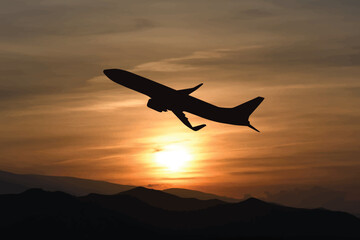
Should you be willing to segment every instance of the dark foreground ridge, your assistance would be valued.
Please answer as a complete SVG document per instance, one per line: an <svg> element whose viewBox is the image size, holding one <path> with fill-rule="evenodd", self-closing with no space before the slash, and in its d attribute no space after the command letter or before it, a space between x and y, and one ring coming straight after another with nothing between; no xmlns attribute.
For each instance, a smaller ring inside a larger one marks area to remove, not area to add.
<svg viewBox="0 0 360 240"><path fill-rule="evenodd" d="M330 211L323 209L308 209L292 208L269 203L253 198L237 203L227 203L219 202L213 206L206 206L208 201L197 200L198 210L174 211L167 210L168 206L154 206L157 197L160 203L173 198L180 205L186 205L190 200L159 191L142 188L136 188L130 191L112 195L91 194L83 197L77 197L61 192L50 192L39 189L31 189L19 194L12 194L0 195L0 231L3 236L9 236L13 239L21 237L32 237L44 239L164 239L305 239L359 239L360 219L347 213Z"/></svg>
<svg viewBox="0 0 360 240"><path fill-rule="evenodd" d="M132 196L144 202L145 202L154 207L161 208L166 210L175 211L187 211L204 209L222 204L225 204L225 202L217 199L203 200L199 200L195 198L185 198L179 197L175 195L161 191L150 189L143 187L138 187L130 190L119 193L121 195L127 195Z"/></svg>

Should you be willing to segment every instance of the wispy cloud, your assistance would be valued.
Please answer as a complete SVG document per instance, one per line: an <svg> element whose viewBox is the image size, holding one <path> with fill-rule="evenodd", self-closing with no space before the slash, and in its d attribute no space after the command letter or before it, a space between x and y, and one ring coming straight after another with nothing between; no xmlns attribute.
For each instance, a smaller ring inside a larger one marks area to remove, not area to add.
<svg viewBox="0 0 360 240"><path fill-rule="evenodd" d="M228 49L217 49L210 51L197 51L187 56L175 58L170 58L152 62L144 63L136 66L131 70L136 71L148 71L171 72L177 72L193 70L198 68L190 64L186 64L186 61L192 60L211 59L216 59L221 58L228 52L232 50Z"/></svg>

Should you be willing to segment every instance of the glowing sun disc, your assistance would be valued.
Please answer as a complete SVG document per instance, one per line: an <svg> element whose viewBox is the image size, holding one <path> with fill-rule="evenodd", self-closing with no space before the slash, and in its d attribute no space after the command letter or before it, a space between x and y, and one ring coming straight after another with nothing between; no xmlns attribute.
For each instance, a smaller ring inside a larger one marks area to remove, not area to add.
<svg viewBox="0 0 360 240"><path fill-rule="evenodd" d="M157 164L165 168L170 171L175 172L182 170L185 166L187 162L191 160L192 158L191 154L184 148L180 146L169 146L162 150L155 153L155 160Z"/></svg>

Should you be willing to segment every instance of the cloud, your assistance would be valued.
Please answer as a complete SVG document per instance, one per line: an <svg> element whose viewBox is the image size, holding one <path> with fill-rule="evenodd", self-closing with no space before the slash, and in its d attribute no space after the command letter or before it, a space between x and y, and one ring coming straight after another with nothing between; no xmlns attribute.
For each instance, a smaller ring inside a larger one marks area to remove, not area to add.
<svg viewBox="0 0 360 240"><path fill-rule="evenodd" d="M145 63L135 66L131 71L149 71L170 72L174 72L187 71L197 69L191 64L186 64L187 61L198 61L206 59L218 59L225 55L228 50L226 49L218 49L210 51L198 51L191 54L192 55L177 58L173 58L165 59L158 61L151 62Z"/></svg>
<svg viewBox="0 0 360 240"><path fill-rule="evenodd" d="M237 18L240 19L249 20L263 18L273 17L274 15L274 13L266 10L253 8L254 9L248 9L239 11L238 14Z"/></svg>
<svg viewBox="0 0 360 240"><path fill-rule="evenodd" d="M276 170L262 171L255 170L243 171L231 172L228 174L233 175L258 175L275 174L279 174L290 171L288 170L290 169L284 169L280 170Z"/></svg>
<svg viewBox="0 0 360 240"><path fill-rule="evenodd" d="M296 9L300 11L304 10L308 10L326 13L328 13L328 11L335 11L339 13L344 14L354 11L359 10L360 6L359 2L355 0L348 0L344 1L340 0L329 0L325 2L324 1L302 0L290 0L286 1L280 0L272 0L268 1L275 5L280 6L285 8Z"/></svg>
<svg viewBox="0 0 360 240"><path fill-rule="evenodd" d="M206 51L198 51L186 56L175 58L171 58L145 63L135 66L132 70L136 72L141 71L174 72L192 71L221 69L225 70L236 69L262 69L268 71L282 70L284 72L304 71L306 69L314 69L319 68L323 69L337 67L358 67L360 64L360 51L356 50L358 45L354 43L344 48L344 45L338 45L334 42L329 42L319 45L315 42L299 42L278 45L274 44L260 45L229 49L217 49Z"/></svg>
<svg viewBox="0 0 360 240"><path fill-rule="evenodd" d="M53 35L56 36L73 36L92 35L140 31L146 29L153 28L155 25L151 20L139 17L134 17L125 10L128 8L132 8L131 4L124 4L121 6L118 2L114 1L110 4L100 4L95 1L79 2L70 4L58 2L51 4L39 1L34 1L31 5L26 3L26 1L19 1L23 3L15 2L2 3L3 9L0 21L0 28L2 32L0 40L13 39L19 40L22 39Z"/></svg>
<svg viewBox="0 0 360 240"><path fill-rule="evenodd" d="M38 95L62 94L64 90L67 90L81 87L84 81L99 74L100 69L93 68L93 62L90 58L86 59L78 56L42 56L38 54L34 55L30 55L25 53L16 53L6 52L0 56L0 69L4 71L0 78L1 79L0 86L1 91L8 92L1 97L5 101L7 97L10 100L15 100L15 98L26 98ZM75 68L73 62L77 63Z"/></svg>
<svg viewBox="0 0 360 240"><path fill-rule="evenodd" d="M149 184L145 186L148 188L163 189L164 189L168 188L172 186L171 184Z"/></svg>

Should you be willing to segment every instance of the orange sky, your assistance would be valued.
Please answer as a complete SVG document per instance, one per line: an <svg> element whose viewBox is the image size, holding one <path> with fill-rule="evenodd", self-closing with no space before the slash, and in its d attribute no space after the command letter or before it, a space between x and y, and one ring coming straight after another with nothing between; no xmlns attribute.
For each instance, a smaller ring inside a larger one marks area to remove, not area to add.
<svg viewBox="0 0 360 240"><path fill-rule="evenodd" d="M22 1L1 2L0 41L0 127L0 169L14 172L72 176L110 181L118 183L158 187L183 187L240 197L247 193L257 194L292 187L318 185L347 191L351 198L360 198L359 128L360 18L360 2L332 0L324 1L293 0L205 1L84 1ZM186 114L194 125L205 123L206 127L197 133L189 130L171 113L158 113L146 107L147 97L115 84L101 74L105 68L119 68L131 71L176 89L193 87L200 83L205 84L192 95L222 107L233 107L260 95L266 99L251 116L251 123L262 132L258 133L248 128L217 123ZM170 146L180 147L192 157L176 172L169 171L156 161L156 153L166 150Z"/></svg>

